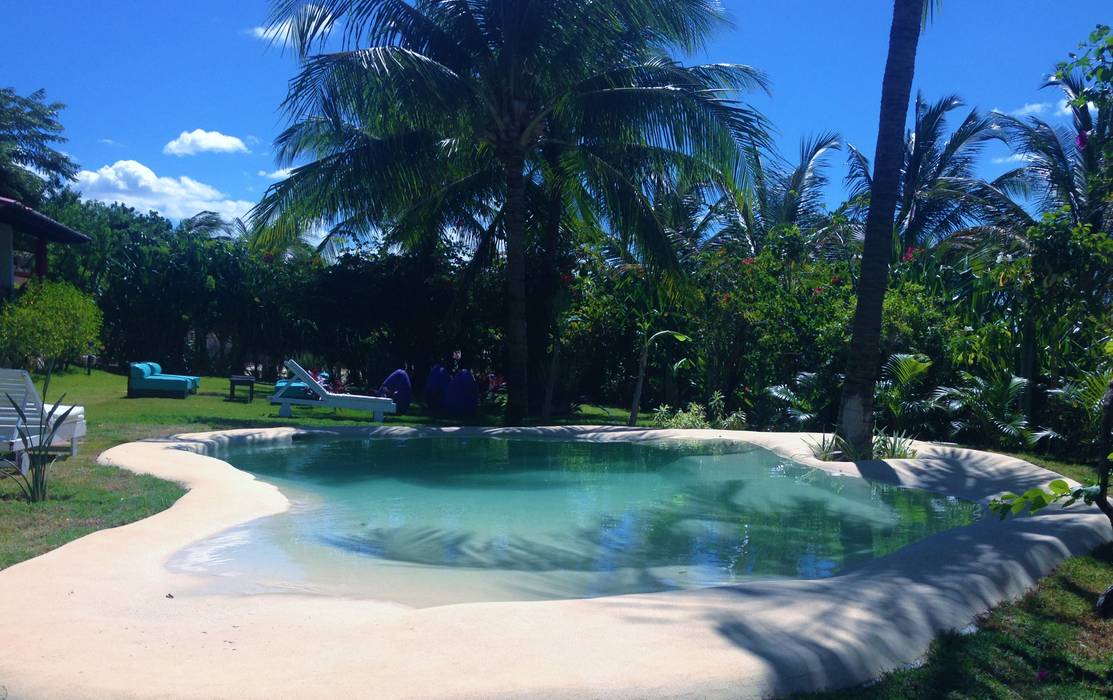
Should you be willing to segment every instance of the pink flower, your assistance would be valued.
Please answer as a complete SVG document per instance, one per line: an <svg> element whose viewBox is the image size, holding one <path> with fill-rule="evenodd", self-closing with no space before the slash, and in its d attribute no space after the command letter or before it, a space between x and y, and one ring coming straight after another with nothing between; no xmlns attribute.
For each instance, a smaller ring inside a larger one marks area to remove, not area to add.
<svg viewBox="0 0 1113 700"><path fill-rule="evenodd" d="M819 286L812 289L813 293L817 295L823 292L825 288L823 286Z"/></svg>
<svg viewBox="0 0 1113 700"><path fill-rule="evenodd" d="M1050 672L1046 669L1039 669L1036 673L1035 680L1038 682L1042 682L1047 680L1050 676Z"/></svg>
<svg viewBox="0 0 1113 700"><path fill-rule="evenodd" d="M742 264L747 265L751 265L755 262L755 258L753 257L747 257L741 260Z"/></svg>
<svg viewBox="0 0 1113 700"><path fill-rule="evenodd" d="M914 259L916 255L924 251L924 248L908 246L905 250L901 257L901 261L908 262Z"/></svg>
<svg viewBox="0 0 1113 700"><path fill-rule="evenodd" d="M1085 129L1077 133L1076 138L1076 144L1079 149L1086 149L1088 142L1088 133Z"/></svg>

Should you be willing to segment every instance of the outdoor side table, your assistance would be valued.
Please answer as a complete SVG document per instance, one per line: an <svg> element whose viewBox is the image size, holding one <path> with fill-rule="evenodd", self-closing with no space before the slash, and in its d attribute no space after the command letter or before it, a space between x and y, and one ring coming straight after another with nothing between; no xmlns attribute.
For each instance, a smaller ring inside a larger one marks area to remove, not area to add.
<svg viewBox="0 0 1113 700"><path fill-rule="evenodd" d="M253 401L254 395L255 377L248 375L232 375L229 379L230 384L229 391L229 400L235 400L236 386L246 386L248 389L248 404Z"/></svg>

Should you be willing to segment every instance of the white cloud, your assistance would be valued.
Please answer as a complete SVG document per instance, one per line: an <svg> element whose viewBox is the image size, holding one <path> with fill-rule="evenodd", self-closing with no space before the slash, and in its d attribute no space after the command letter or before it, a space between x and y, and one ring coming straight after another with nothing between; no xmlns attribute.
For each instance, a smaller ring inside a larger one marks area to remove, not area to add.
<svg viewBox="0 0 1113 700"><path fill-rule="evenodd" d="M1045 113L1051 106L1051 103L1027 103L1018 109L1012 111L1012 115L1019 116L1037 115Z"/></svg>
<svg viewBox="0 0 1113 700"><path fill-rule="evenodd" d="M293 168L283 168L268 172L260 169L257 174L262 177L274 180L280 180L285 179L290 176Z"/></svg>
<svg viewBox="0 0 1113 700"><path fill-rule="evenodd" d="M101 138L97 139L97 143L117 147L122 147L125 145L108 138Z"/></svg>
<svg viewBox="0 0 1113 700"><path fill-rule="evenodd" d="M285 20L279 24L267 27L263 26L257 26L247 30L248 34L258 39L271 43L275 43L282 46L286 46L290 41L292 29L292 24L290 20Z"/></svg>
<svg viewBox="0 0 1113 700"><path fill-rule="evenodd" d="M1015 153L1006 157L993 158L992 162L996 164L1006 164L1030 162L1035 157L1029 153Z"/></svg>
<svg viewBox="0 0 1113 700"><path fill-rule="evenodd" d="M1073 110L1067 99L1063 98L1057 104L1057 112L1060 116L1071 117L1073 116ZM1092 102L1088 102L1087 105L1092 114L1096 110L1096 105Z"/></svg>
<svg viewBox="0 0 1113 700"><path fill-rule="evenodd" d="M242 140L236 137L223 134L217 131L206 131L202 129L196 129L191 132L184 131L176 138L166 144L163 149L163 153L179 156L191 155L202 152L246 153L250 151Z"/></svg>
<svg viewBox="0 0 1113 700"><path fill-rule="evenodd" d="M214 187L185 176L175 177L159 176L148 167L134 160L121 160L111 165L106 165L95 171L83 170L78 173L75 186L86 197L107 202L120 202L144 212L153 209L168 217L175 219L186 218L204 210L213 211L227 218L243 216L255 203L247 201L231 199Z"/></svg>

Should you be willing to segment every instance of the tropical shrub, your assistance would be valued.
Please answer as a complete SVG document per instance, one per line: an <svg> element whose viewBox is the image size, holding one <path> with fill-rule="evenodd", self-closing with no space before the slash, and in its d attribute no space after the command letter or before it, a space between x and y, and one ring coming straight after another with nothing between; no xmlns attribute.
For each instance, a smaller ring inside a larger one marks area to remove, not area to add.
<svg viewBox="0 0 1113 700"><path fill-rule="evenodd" d="M36 280L28 283L15 302L7 304L0 313L0 352L13 366L28 367L40 364L48 370L64 362L76 359L78 355L95 351L99 343L103 315L93 299L65 282L45 282Z"/></svg>
<svg viewBox="0 0 1113 700"><path fill-rule="evenodd" d="M677 429L700 429L741 430L746 427L746 417L743 411L726 412L724 398L721 393L714 391L706 407L696 402L692 402L684 409L673 409L665 403L654 410L653 418L654 424L662 428Z"/></svg>
<svg viewBox="0 0 1113 700"><path fill-rule="evenodd" d="M966 372L961 372L962 384L955 387L939 387L933 397L950 413L952 434L976 444L1014 449L1031 447L1047 433L1043 431L1033 431L1020 407L1021 401L1029 383L1026 379L1006 373L998 373L985 378Z"/></svg>

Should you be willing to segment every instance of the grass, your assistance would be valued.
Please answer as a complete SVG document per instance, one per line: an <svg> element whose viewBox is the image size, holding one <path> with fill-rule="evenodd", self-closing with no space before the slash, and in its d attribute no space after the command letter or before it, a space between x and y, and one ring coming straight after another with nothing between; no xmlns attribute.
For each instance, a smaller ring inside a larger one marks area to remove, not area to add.
<svg viewBox="0 0 1113 700"><path fill-rule="evenodd" d="M48 501L32 505L19 500L17 486L8 479L0 479L0 569L43 553L96 530L122 525L148 516L168 507L185 492L176 484L96 464L96 456L113 445L183 432L290 425L369 425L369 412L297 406L293 418L280 418L267 399L274 387L259 382L254 403L227 400L227 377L203 377L199 393L186 399L152 398L126 399L126 377L97 370L87 377L81 370L53 376L46 401L53 402L64 392L67 402L84 405L88 431L76 457L60 461L52 468ZM553 422L601 424L624 424L626 414L619 409L584 405L576 414ZM450 422L419 414L387 418L393 425L436 425ZM497 412L488 409L465 423L494 426L501 419Z"/></svg>
<svg viewBox="0 0 1113 700"><path fill-rule="evenodd" d="M184 399L125 399L126 378L98 371L89 376L75 372L54 377L50 389L50 401L65 391L68 401L85 405L88 433L78 456L55 465L47 503L30 505L16 499L14 485L0 483L0 569L42 553L95 530L125 524L167 508L183 493L179 485L95 464L97 454L118 443L182 432L285 425L368 425L368 415L348 410L298 408L293 419L278 418L277 408L266 401L272 387L259 383L255 403L228 402L226 378L204 377L200 394ZM1087 556L1069 559L1021 601L999 606L980 621L978 632L965 635L945 634L936 641L921 667L896 671L868 686L832 693L804 696L814 700L952 698L1113 698L1113 621L1099 621L1091 613L1094 600L1113 580L1113 546L1106 546ZM563 423L624 424L623 410L586 406ZM1031 454L1015 455L1081 481L1093 480L1092 468ZM387 419L392 424L430 425L443 422L420 414ZM498 424L498 413L489 410L475 417L474 424Z"/></svg>

